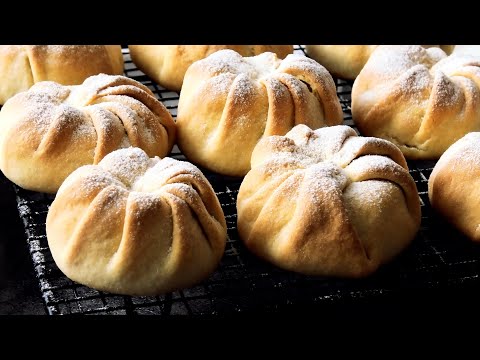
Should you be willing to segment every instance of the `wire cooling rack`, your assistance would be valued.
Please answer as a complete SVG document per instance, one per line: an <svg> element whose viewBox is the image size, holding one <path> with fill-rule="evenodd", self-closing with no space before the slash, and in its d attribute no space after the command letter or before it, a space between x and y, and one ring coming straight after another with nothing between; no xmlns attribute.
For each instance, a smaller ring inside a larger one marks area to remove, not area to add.
<svg viewBox="0 0 480 360"><path fill-rule="evenodd" d="M354 303L365 299L370 300L422 289L479 282L480 248L446 225L433 214L428 200L427 182L435 162L409 162L410 172L416 184L422 207L422 221L419 233L409 248L391 263L383 267L370 278L358 280L342 280L305 276L281 270L251 255L239 239L236 228L236 202L240 181L220 176L202 169L214 188L222 206L228 226L228 238L225 253L219 267L207 280L196 286L161 296L147 297L135 297L115 295L97 291L74 282L65 277L55 265L48 247L45 229L46 214L54 196L24 190L14 185L20 217L24 223L29 249L45 304L49 314L155 314L164 316L177 315L216 315L257 312L267 313L300 309L304 307L318 307L323 304ZM127 49L123 49L126 75L148 86L176 117L178 94L161 88L134 66ZM350 104L351 83L336 79L338 95L344 112L344 123L353 127ZM184 158L175 146L171 157ZM303 46L295 46L295 52L304 53Z"/></svg>

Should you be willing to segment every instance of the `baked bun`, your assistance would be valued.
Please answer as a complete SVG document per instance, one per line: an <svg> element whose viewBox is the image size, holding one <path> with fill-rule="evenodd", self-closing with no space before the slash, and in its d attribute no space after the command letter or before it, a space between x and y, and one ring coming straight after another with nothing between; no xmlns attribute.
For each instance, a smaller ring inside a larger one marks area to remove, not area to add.
<svg viewBox="0 0 480 360"><path fill-rule="evenodd" d="M293 52L293 45L130 45L129 47L132 60L137 66L142 71L156 82L165 88L179 92L182 87L183 79L188 67L194 62L202 59L219 50L228 49L234 50L244 56L254 56L266 52L275 52L280 58L284 58L289 54Z"/></svg>
<svg viewBox="0 0 480 360"><path fill-rule="evenodd" d="M421 218L419 198L415 184L409 173L405 159L397 147L385 140L358 136L352 128L343 125L323 128L313 131L304 125L298 125L284 136L274 136L263 138L256 147L252 155L252 169L242 182L237 199L238 221L237 227L240 237L253 253L282 268L305 274L341 277L362 277L373 273L379 266L388 262L405 248L414 238L419 228Z"/></svg>
<svg viewBox="0 0 480 360"><path fill-rule="evenodd" d="M480 130L480 57L455 55L448 56L439 48L424 49L420 46L380 46L374 52L354 83L352 90L352 115L355 123L362 134L386 139L396 144L408 159L438 159L449 146L468 132Z"/></svg>
<svg viewBox="0 0 480 360"><path fill-rule="evenodd" d="M314 59L327 68L332 75L343 79L354 80L367 61L373 51L378 45L306 45L306 51L309 56Z"/></svg>
<svg viewBox="0 0 480 360"><path fill-rule="evenodd" d="M343 115L332 77L323 67L313 60L302 55L292 54L281 60L273 53L266 53L253 57L244 57L231 50L221 50L191 65L186 73L184 85L179 100L177 121L178 145L189 160L211 170L225 175L244 176L250 168L250 156L257 142L264 136L285 134L297 124L305 124L312 128L342 123Z"/></svg>
<svg viewBox="0 0 480 360"><path fill-rule="evenodd" d="M4 104L9 98L18 93L27 90L35 83L42 81L54 81L64 85L74 85L81 84L87 77L101 73L116 75L122 75L124 63L120 45L0 45L0 72L2 81L0 83L0 104Z"/></svg>
<svg viewBox="0 0 480 360"><path fill-rule="evenodd" d="M325 67L333 76L349 80L354 80L358 75L369 58L378 45L306 45L306 53ZM426 48L434 46L442 48L446 53L450 54L453 50L455 46L453 45L422 45Z"/></svg>
<svg viewBox="0 0 480 360"><path fill-rule="evenodd" d="M112 152L96 165L86 165L74 171L61 186L48 212L46 226L48 243L56 264L70 279L99 290L120 294L139 295L154 295L188 287L207 277L217 266L223 254L226 242L226 223L221 206L210 184L198 168L189 163L169 158L151 158L140 148L128 148Z"/></svg>
<svg viewBox="0 0 480 360"><path fill-rule="evenodd" d="M157 100L147 87L136 81L123 76L114 76L101 74L88 78L82 85L64 86L54 82L40 82L31 87L28 91L20 93L9 99L0 111L0 168L7 178L23 188L36 191L54 193L69 174L82 165L98 163L105 155L117 149L132 146L140 147L150 156L165 156L171 151L175 137L175 124L170 114L163 104Z"/></svg>
<svg viewBox="0 0 480 360"><path fill-rule="evenodd" d="M435 166L429 178L428 187L431 206L447 219L451 223L470 238L479 243L480 241L480 132L473 132L464 136L445 151Z"/></svg>

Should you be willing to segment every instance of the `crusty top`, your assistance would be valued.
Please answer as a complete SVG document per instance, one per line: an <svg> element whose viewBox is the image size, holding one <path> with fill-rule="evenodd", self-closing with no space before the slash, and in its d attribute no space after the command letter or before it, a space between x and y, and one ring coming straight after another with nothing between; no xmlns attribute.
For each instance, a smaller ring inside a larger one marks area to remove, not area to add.
<svg viewBox="0 0 480 360"><path fill-rule="evenodd" d="M0 168L12 181L25 188L40 191L55 192L67 175L80 166L99 162L105 155L116 149L132 146L140 147L150 156L166 156L173 146L175 135L175 125L169 112L154 96L148 88L135 80L122 76L114 76L101 74L88 78L82 85L72 86L63 86L54 82L40 82L31 87L29 91L18 94L6 102L0 113Z"/></svg>
<svg viewBox="0 0 480 360"><path fill-rule="evenodd" d="M123 75L123 57L120 45L0 45L0 72L2 80L0 84L0 104L4 104L6 100L17 93L28 89L35 83L42 81L54 81L64 85L77 85L82 83L87 77L101 73L116 75Z"/></svg>
<svg viewBox="0 0 480 360"><path fill-rule="evenodd" d="M339 124L344 118L336 92L335 83L326 69L313 60L302 55L290 54L283 61L271 52L252 57L244 57L231 50L222 50L192 64L187 71L179 102L177 122L180 148L190 160L214 171L229 175L242 176L250 169L250 154L259 139L264 136L285 134L297 124L305 124L314 129L324 126Z"/></svg>
<svg viewBox="0 0 480 360"><path fill-rule="evenodd" d="M239 234L249 248L258 255L281 267L302 273L319 275L356 277L368 275L395 256L412 241L420 223L420 206L415 184L409 173L404 157L396 146L382 139L356 136L355 130L347 126L324 127L314 131L303 125L298 125L285 135L266 137L259 142L252 155L252 168L242 183L237 200Z"/></svg>
<svg viewBox="0 0 480 360"><path fill-rule="evenodd" d="M133 61L142 71L162 86L175 91L181 91L184 76L189 66L196 61L200 60L219 50L228 49L234 50L243 56L253 56L265 52L273 52L277 54L279 58L283 58L293 51L293 45L129 45L130 53Z"/></svg>
<svg viewBox="0 0 480 360"><path fill-rule="evenodd" d="M297 106L297 110L302 111L301 103L305 101L303 94L305 90L315 95L319 100L323 108L323 114L327 125L337 124L339 119L344 117L336 93L336 88L332 78L328 71L313 60L298 54L290 54L283 60L278 58L276 54L269 52L250 57L244 57L232 50L222 50L211 55L207 58L192 65L190 72L197 75L196 81L208 80L211 85L209 89L214 93L205 92L205 96L223 95L228 89L230 99L226 100L234 101L231 96L240 97L239 102L247 101L254 95L250 93L258 91L253 83L259 83L264 86L266 93L270 96L280 98L284 96L285 91L289 92L292 99ZM196 91L194 87L187 87L186 92Z"/></svg>
<svg viewBox="0 0 480 360"><path fill-rule="evenodd" d="M333 75L343 79L355 80L373 52L379 45L307 45L306 48L307 54L327 68ZM423 47L428 48L434 46L439 47L449 55L455 47L454 45L422 45Z"/></svg>
<svg viewBox="0 0 480 360"><path fill-rule="evenodd" d="M389 140L398 145L405 155L412 158L437 158L454 142L470 131L480 130L480 57L453 54L448 57L441 49L434 47L426 49L420 46L378 46L355 81L352 91L352 115L361 133L365 135L381 137Z"/></svg>
<svg viewBox="0 0 480 360"><path fill-rule="evenodd" d="M189 163L169 158L151 158L140 148L127 148L114 151L106 156L96 165L83 166L74 171L61 186L47 216L46 227L49 245L57 265L71 279L95 288L116 293L139 295L157 294L191 285L206 277L217 265L223 253L226 236L226 225L223 211L211 185L199 169Z"/></svg>

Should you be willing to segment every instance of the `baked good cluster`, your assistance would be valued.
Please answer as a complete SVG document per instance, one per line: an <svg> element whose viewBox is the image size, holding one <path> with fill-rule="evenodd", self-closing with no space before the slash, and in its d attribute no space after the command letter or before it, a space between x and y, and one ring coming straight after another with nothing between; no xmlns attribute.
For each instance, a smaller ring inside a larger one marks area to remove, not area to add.
<svg viewBox="0 0 480 360"><path fill-rule="evenodd" d="M421 206L416 184L409 172L407 160L438 160L428 183L431 205L442 216L473 240L480 241L480 213L477 182L480 175L480 56L475 50L456 51L453 45L307 45L306 54L295 52L292 45L131 45L123 51L119 45L62 45L10 46L0 46L0 104L0 169L9 180L27 190L56 194L47 216L46 230L49 247L56 265L70 279L99 290L128 295L155 295L189 287L206 279L219 267L227 241L227 223L221 204L207 175L238 178L241 184L236 203L238 234L245 248L260 259L286 270L308 275L347 278L367 277L395 258L415 240L421 221ZM174 115L148 86L123 74L126 53L152 83L179 93L178 110ZM354 127L343 125L344 116L334 81L338 78L352 82L351 109ZM187 159L178 161L168 155L176 145Z"/></svg>

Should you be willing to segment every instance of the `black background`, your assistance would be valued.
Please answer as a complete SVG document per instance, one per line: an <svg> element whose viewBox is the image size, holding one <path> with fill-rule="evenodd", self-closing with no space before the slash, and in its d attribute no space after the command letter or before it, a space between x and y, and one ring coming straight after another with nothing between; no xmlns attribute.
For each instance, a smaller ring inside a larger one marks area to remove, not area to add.
<svg viewBox="0 0 480 360"><path fill-rule="evenodd" d="M26 240L21 221L16 210L16 205L14 189L10 182L9 182L0 171L0 288L0 315L13 314L45 314L45 311L38 285L33 272L33 264L28 252Z"/></svg>

